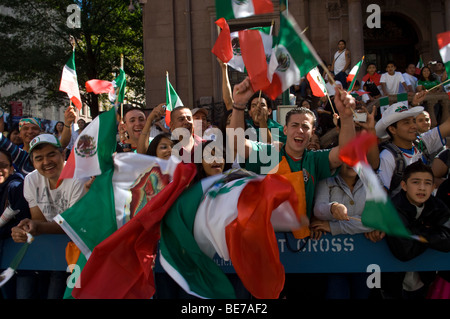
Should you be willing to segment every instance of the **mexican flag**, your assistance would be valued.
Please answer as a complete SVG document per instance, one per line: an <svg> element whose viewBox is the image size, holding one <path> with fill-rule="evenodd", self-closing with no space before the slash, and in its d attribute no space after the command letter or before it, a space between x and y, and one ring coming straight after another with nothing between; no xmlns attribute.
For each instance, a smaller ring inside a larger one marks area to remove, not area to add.
<svg viewBox="0 0 450 319"><path fill-rule="evenodd" d="M216 255L227 261L231 261L238 276L248 291L257 298L277 298L284 285L284 268L280 261L275 231L288 231L301 227L293 207L297 207L297 198L289 181L280 175L272 174L260 177L243 170L231 170L222 175L211 176L195 184L183 193L166 214L161 224L160 262L165 271L188 293L201 298L235 298L234 290L227 277L212 258ZM259 200L254 200L257 193Z"/></svg>
<svg viewBox="0 0 450 319"><path fill-rule="evenodd" d="M68 159L59 177L58 186L64 178L74 178L81 179L99 175L108 170L113 168L113 162L112 155L116 147L116 134L117 130L116 119L116 110L113 106L109 111L104 112L95 118L81 133L76 140Z"/></svg>
<svg viewBox="0 0 450 319"><path fill-rule="evenodd" d="M219 35L211 52L216 55L222 62L227 63L232 59L233 55L233 50L231 42L230 29L225 19L221 18L215 22L217 26L219 26L222 30Z"/></svg>
<svg viewBox="0 0 450 319"><path fill-rule="evenodd" d="M126 81L126 76L125 72L122 67L119 70L119 74L112 82L112 83L114 87L114 91L109 94L109 101L115 104L118 103L123 103L125 95Z"/></svg>
<svg viewBox="0 0 450 319"><path fill-rule="evenodd" d="M357 75L359 71L364 60L364 55L361 60L353 67L347 77L347 82L351 82L348 88L348 92L350 92L353 90L354 84L357 78Z"/></svg>
<svg viewBox="0 0 450 319"><path fill-rule="evenodd" d="M170 127L170 115L173 110L177 107L183 106L183 104L180 98L171 84L169 80L169 76L167 71L166 73L166 110L165 121L168 127L169 125Z"/></svg>
<svg viewBox="0 0 450 319"><path fill-rule="evenodd" d="M89 258L93 248L114 231L126 224L132 218L160 191L172 180L173 173L180 162L177 158L172 157L168 160L164 160L151 156L126 152L115 154L111 159L113 163L110 169L97 176L87 194L75 205L61 214L55 217L55 219L85 256ZM86 224L86 220L91 221Z"/></svg>
<svg viewBox="0 0 450 319"><path fill-rule="evenodd" d="M85 83L86 91L90 93L98 94L105 93L110 93L110 94L114 92L114 86L113 82L109 81L94 79L90 79L92 80L89 80Z"/></svg>
<svg viewBox="0 0 450 319"><path fill-rule="evenodd" d="M326 96L327 92L326 86L324 80L321 75L317 67L314 67L307 75L307 79L310 85L312 92L313 95L317 97L322 97Z"/></svg>
<svg viewBox="0 0 450 319"><path fill-rule="evenodd" d="M146 192L151 198L133 218L96 246L86 263L79 278L79 285L73 289L72 296L78 299L149 299L154 295L155 289L153 267L157 252L160 235L160 223L165 214L172 204L185 189L196 175L196 169L195 164L185 164L173 159L165 162L162 160L149 171L151 178L141 179L147 186L140 185L140 190ZM164 179L166 180L162 189L155 189L151 187ZM117 164L121 166L127 164L128 158ZM113 184L119 184L117 180L113 177ZM121 195L114 191L115 198ZM145 156L149 159L157 159L153 157Z"/></svg>
<svg viewBox="0 0 450 319"><path fill-rule="evenodd" d="M79 90L76 71L75 64L75 50L73 50L71 56L68 61L65 65L63 69L59 90L67 93L68 96L72 103L76 106L78 110L81 110L82 106L81 98Z"/></svg>
<svg viewBox="0 0 450 319"><path fill-rule="evenodd" d="M252 87L253 91L263 90L269 86L270 82L267 77L267 59L265 53L263 40L258 30L245 30L239 32L239 41L241 49L242 58L248 74Z"/></svg>
<svg viewBox="0 0 450 319"><path fill-rule="evenodd" d="M383 97L380 97L379 100L380 106L380 110L381 114L383 114L385 110L389 107L389 97L387 96Z"/></svg>
<svg viewBox="0 0 450 319"><path fill-rule="evenodd" d="M216 19L225 18L226 20L242 18L260 14L271 13L273 12L273 4L271 0L215 0L216 14Z"/></svg>
<svg viewBox="0 0 450 319"><path fill-rule="evenodd" d="M397 102L399 102L406 106L407 108L408 106L408 93L404 92L406 93L399 93L395 96L397 97Z"/></svg>
<svg viewBox="0 0 450 319"><path fill-rule="evenodd" d="M437 34L437 40L441 57L446 69L448 75L449 73L450 75L450 31L449 31Z"/></svg>
<svg viewBox="0 0 450 319"><path fill-rule="evenodd" d="M355 170L362 181L366 191L365 206L361 217L362 225L382 231L389 235L411 238L412 234L405 226L392 203L389 199L387 194L377 176L367 160L367 153L371 147L377 147L378 141L377 137L373 134L369 133L363 133L357 136L340 150L339 156L342 162L350 166Z"/></svg>
<svg viewBox="0 0 450 319"><path fill-rule="evenodd" d="M304 76L319 64L320 59L312 45L302 32L292 16L285 10L280 16L280 28L276 44L272 52L268 70L268 77L272 84L264 91L270 98L274 100L281 94L295 83L299 83L300 79Z"/></svg>
<svg viewBox="0 0 450 319"><path fill-rule="evenodd" d="M424 66L423 59L422 61L422 56L420 56L420 58L416 66L415 74L418 75L421 73L421 70Z"/></svg>
<svg viewBox="0 0 450 319"><path fill-rule="evenodd" d="M233 32L230 34L232 46L233 53L233 57L228 63L229 66L238 71L244 73L245 71L245 66L242 54L242 50L240 44L241 40L239 36L242 31ZM258 27L256 28L252 28L248 30L257 30L262 40L262 44L264 48L264 53L268 62L272 52L273 39L272 34L272 27Z"/></svg>

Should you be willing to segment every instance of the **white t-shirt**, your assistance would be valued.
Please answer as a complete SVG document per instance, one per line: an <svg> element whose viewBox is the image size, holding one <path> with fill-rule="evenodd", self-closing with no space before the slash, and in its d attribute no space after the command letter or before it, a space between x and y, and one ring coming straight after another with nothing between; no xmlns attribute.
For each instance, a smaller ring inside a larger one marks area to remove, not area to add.
<svg viewBox="0 0 450 319"><path fill-rule="evenodd" d="M336 76L339 72L343 71L347 71L348 70L343 70L346 64L345 53L346 55L346 48L345 50L341 52L337 51L336 52L334 56L334 61L335 59L334 66L334 73Z"/></svg>
<svg viewBox="0 0 450 319"><path fill-rule="evenodd" d="M380 153L380 163L379 168L377 172L383 185L388 189L389 189L393 174L396 166L395 159L394 155L389 150L385 149ZM446 139L442 138L439 130L439 126L432 129L422 134L421 133L421 138L425 145L429 153L433 153L437 151L443 147L446 143ZM410 154L402 151L403 158L406 160L406 166L420 159L425 162L422 152L418 150L416 146L414 146Z"/></svg>
<svg viewBox="0 0 450 319"><path fill-rule="evenodd" d="M385 83L386 85L386 90L385 94L395 94L399 93L399 86L400 84L405 82L401 73L399 72L395 72L394 75L390 75L386 72L381 75L380 83Z"/></svg>
<svg viewBox="0 0 450 319"><path fill-rule="evenodd" d="M85 193L84 183L88 180L68 179L64 179L57 189L50 189L49 180L35 170L26 176L24 182L24 196L28 203L30 208L38 206L47 221L52 221L55 216L63 212L77 202Z"/></svg>

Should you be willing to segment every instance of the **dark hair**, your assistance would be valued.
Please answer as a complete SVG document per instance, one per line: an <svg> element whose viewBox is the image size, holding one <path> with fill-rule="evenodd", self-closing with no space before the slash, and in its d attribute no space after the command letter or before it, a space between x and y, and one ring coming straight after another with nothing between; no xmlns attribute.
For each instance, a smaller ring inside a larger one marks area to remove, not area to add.
<svg viewBox="0 0 450 319"><path fill-rule="evenodd" d="M377 65L375 63L371 62L372 63L368 63L366 67L366 70L369 66L374 65L377 69Z"/></svg>
<svg viewBox="0 0 450 319"><path fill-rule="evenodd" d="M56 128L59 123L63 123L61 124L65 125L65 123L61 121L58 121L55 125L53 129L54 133L58 133Z"/></svg>
<svg viewBox="0 0 450 319"><path fill-rule="evenodd" d="M427 81L426 80L423 75L423 71L426 67L430 72L429 79L429 81L436 81L437 79L436 77L428 66L424 66L421 70L420 72L419 79L419 80L423 81Z"/></svg>
<svg viewBox="0 0 450 319"><path fill-rule="evenodd" d="M386 128L386 132L389 136L391 140L393 140L393 136L389 129L390 126L392 126L396 128L397 128L397 122L396 122L394 123L393 123L387 127Z"/></svg>
<svg viewBox="0 0 450 319"><path fill-rule="evenodd" d="M417 173L421 172L428 173L432 176L432 180L434 181L434 175L432 170L430 166L423 163L421 159L419 159L419 160L411 164L406 167L403 173L402 179L405 183L408 180L413 173Z"/></svg>
<svg viewBox="0 0 450 319"><path fill-rule="evenodd" d="M141 111L144 115L145 117L145 113L143 109L139 107L133 106L135 107L131 107L124 109L123 116L123 120L125 123L126 114L131 111L136 110Z"/></svg>
<svg viewBox="0 0 450 319"><path fill-rule="evenodd" d="M269 110L273 110L274 107L273 102L266 94L262 93L261 94L261 99L265 99L266 101L267 106ZM251 106L252 99L259 98L260 93L259 92L255 92L250 98L247 103L247 109L250 110Z"/></svg>
<svg viewBox="0 0 450 319"><path fill-rule="evenodd" d="M310 109L313 107L312 102L311 100L307 98L303 98L300 102L298 106L298 107L302 107L302 105L304 102L308 102L310 106Z"/></svg>
<svg viewBox="0 0 450 319"><path fill-rule="evenodd" d="M155 157L157 156L156 153L157 148L163 138L167 138L167 139L171 140L171 134L167 133L161 133L154 137L153 139L149 145L146 152L147 155L155 156Z"/></svg>
<svg viewBox="0 0 450 319"><path fill-rule="evenodd" d="M39 150L43 148L48 145L52 145L54 147L61 153L63 152L63 148L54 146L54 145L47 143L42 143L37 145L32 149L32 150L29 157L32 162L33 160L33 155L34 151Z"/></svg>
<svg viewBox="0 0 450 319"><path fill-rule="evenodd" d="M170 117L171 121L173 120L175 112L176 111L183 109L189 109L190 111L190 108L186 106L180 106L175 108L174 108L170 114Z"/></svg>
<svg viewBox="0 0 450 319"><path fill-rule="evenodd" d="M204 178L208 177L205 172L203 166L203 162L199 162L201 163L195 163L197 169L197 173L192 182L192 184L199 181ZM197 146L194 150L194 152L202 152L202 159L203 157L203 152L206 146L211 143L213 142L213 140L209 140L203 142ZM223 171L230 169L232 164L228 163L226 163L226 153L225 146L222 150L222 155L225 162L224 168Z"/></svg>
<svg viewBox="0 0 450 319"><path fill-rule="evenodd" d="M343 44L346 45L346 41L342 39L338 41L338 44L341 42L345 43Z"/></svg>
<svg viewBox="0 0 450 319"><path fill-rule="evenodd" d="M285 121L285 125L289 125L288 124L291 116L295 114L308 114L312 116L313 118L313 127L315 127L316 122L316 118L314 112L313 113L310 109L303 107L298 107L291 110L286 114Z"/></svg>
<svg viewBox="0 0 450 319"><path fill-rule="evenodd" d="M12 157L10 153L11 152L5 151L7 150L0 149L0 153L4 154L7 158L8 161L11 167L12 164Z"/></svg>
<svg viewBox="0 0 450 319"><path fill-rule="evenodd" d="M8 136L10 136L11 133L15 131L20 132L19 128L19 124L17 123L12 123L14 124L10 127L12 128L9 128L8 132Z"/></svg>
<svg viewBox="0 0 450 319"><path fill-rule="evenodd" d="M394 61L391 60L386 63L386 68L389 64L393 64L396 68L396 65Z"/></svg>

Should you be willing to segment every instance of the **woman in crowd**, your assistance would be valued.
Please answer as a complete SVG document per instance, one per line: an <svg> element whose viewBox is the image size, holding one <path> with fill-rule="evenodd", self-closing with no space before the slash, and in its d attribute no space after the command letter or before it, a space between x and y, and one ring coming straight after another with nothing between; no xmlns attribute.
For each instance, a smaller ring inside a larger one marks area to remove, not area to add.
<svg viewBox="0 0 450 319"><path fill-rule="evenodd" d="M417 92L419 92L423 90L428 90L434 87L440 83L437 77L432 73L430 68L426 66L424 67L423 67L420 73L419 78L417 85ZM437 88L436 87L435 92L442 92L442 86L441 86Z"/></svg>
<svg viewBox="0 0 450 319"><path fill-rule="evenodd" d="M53 133L60 141L64 127L64 122L60 121L58 121L55 125L53 131Z"/></svg>
<svg viewBox="0 0 450 319"><path fill-rule="evenodd" d="M173 145L174 145L172 140L171 139L171 135L168 133L162 133L154 137L147 149L146 154L148 155L155 156L159 158L167 160L170 158L172 151Z"/></svg>

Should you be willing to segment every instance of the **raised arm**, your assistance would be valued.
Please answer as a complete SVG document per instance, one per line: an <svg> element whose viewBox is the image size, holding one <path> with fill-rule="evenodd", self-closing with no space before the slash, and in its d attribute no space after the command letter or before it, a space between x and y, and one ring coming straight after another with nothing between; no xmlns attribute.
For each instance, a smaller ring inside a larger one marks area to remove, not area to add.
<svg viewBox="0 0 450 319"><path fill-rule="evenodd" d="M154 108L147 118L145 125L139 137L137 149L137 153L144 154L146 154L149 144L149 139L150 131L152 124L155 119L161 118L164 114L164 110L163 105L164 107L165 103L161 103Z"/></svg>
<svg viewBox="0 0 450 319"><path fill-rule="evenodd" d="M244 153L239 153L240 156L247 159L251 151L251 144L249 140L245 139L245 135L243 133L245 128L244 114L247 102L253 94L254 92L251 86L250 80L247 76L241 83L235 85L233 89L233 96L234 102L232 108L233 109L230 120L230 125L226 132L229 143L233 143L235 152L242 152L240 147L238 147L238 141L243 142L241 141L245 140L245 147ZM237 134L240 130L242 134ZM231 137L235 141L230 141Z"/></svg>
<svg viewBox="0 0 450 319"><path fill-rule="evenodd" d="M66 110L64 116L64 128L60 139L61 147L65 149L69 143L70 142L72 133L71 126L74 122L76 118L76 114L73 107L69 106Z"/></svg>
<svg viewBox="0 0 450 319"><path fill-rule="evenodd" d="M233 106L233 100L231 87L228 76L228 69L227 64L222 61L218 58L217 59L218 63L219 62L221 68L222 74L222 93L224 102L227 110L231 110Z"/></svg>
<svg viewBox="0 0 450 319"><path fill-rule="evenodd" d="M355 137L355 126L353 120L353 114L356 104L354 97L344 90L343 90L337 86L335 88L337 93L334 100L336 109L337 109L341 123L341 128L339 132L339 145L333 148L332 149L329 154L330 169L334 169L340 166L342 163L339 158L339 148L345 146L349 141Z"/></svg>

